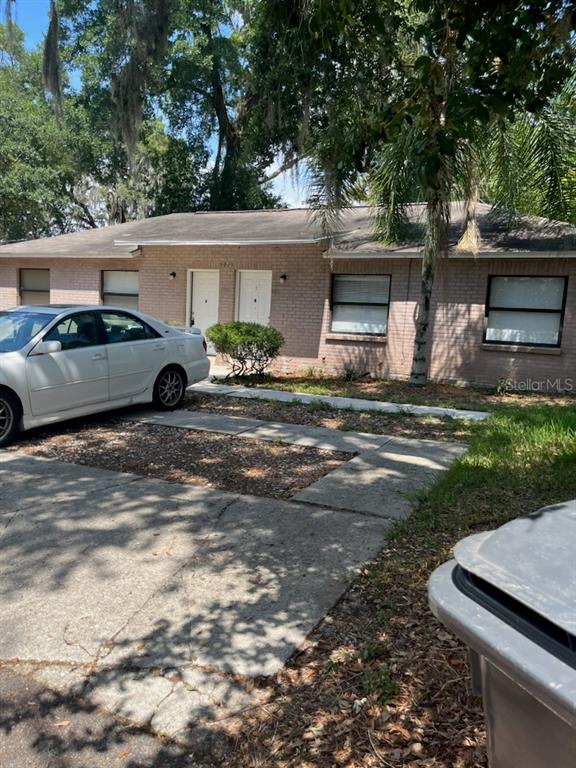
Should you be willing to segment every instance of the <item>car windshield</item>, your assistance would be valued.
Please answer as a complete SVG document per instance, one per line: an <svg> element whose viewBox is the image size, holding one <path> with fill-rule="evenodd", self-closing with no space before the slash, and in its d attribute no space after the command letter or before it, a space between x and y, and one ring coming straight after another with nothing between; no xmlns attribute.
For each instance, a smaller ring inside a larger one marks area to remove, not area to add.
<svg viewBox="0 0 576 768"><path fill-rule="evenodd" d="M0 353L12 352L22 348L53 319L54 316L48 313L42 313L26 310L18 311L0 312Z"/></svg>

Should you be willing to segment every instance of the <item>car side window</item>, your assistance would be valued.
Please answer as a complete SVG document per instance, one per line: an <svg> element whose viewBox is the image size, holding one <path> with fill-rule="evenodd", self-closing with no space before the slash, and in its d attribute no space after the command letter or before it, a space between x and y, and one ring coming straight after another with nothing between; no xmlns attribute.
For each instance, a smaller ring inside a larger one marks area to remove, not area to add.
<svg viewBox="0 0 576 768"><path fill-rule="evenodd" d="M47 333L44 337L44 341L60 341L63 350L69 350L86 347L95 346L101 343L97 316L92 313L78 313L62 320Z"/></svg>
<svg viewBox="0 0 576 768"><path fill-rule="evenodd" d="M101 315L109 344L138 341L159 338L161 335L143 321L131 315L119 312L102 312Z"/></svg>

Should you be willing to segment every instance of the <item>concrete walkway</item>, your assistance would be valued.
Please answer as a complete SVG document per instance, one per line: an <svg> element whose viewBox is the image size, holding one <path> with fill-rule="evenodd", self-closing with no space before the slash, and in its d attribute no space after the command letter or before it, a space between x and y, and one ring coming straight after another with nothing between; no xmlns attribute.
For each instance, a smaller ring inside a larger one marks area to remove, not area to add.
<svg viewBox="0 0 576 768"><path fill-rule="evenodd" d="M191 386L189 390L215 395L220 395L251 399L271 400L290 403L297 402L305 404L316 402L325 403L333 408L360 411L373 411L386 413L457 418L475 420L479 421L488 418L491 414L487 412L431 406L407 404L402 404L357 398L350 398L283 391L279 390L221 384L206 382L201 382Z"/></svg>
<svg viewBox="0 0 576 768"><path fill-rule="evenodd" d="M311 447L319 449L357 453L378 448L390 441L391 436L333 429L311 426L268 421L182 409L170 412L142 411L125 416L128 420L163 426L233 435L239 437Z"/></svg>
<svg viewBox="0 0 576 768"><path fill-rule="evenodd" d="M182 409L166 413L150 411L137 412L126 418L144 423L191 430L202 430L231 435L235 438L255 439L351 453L353 458L296 495L293 500L386 518L406 518L412 511L411 496L427 487L459 457L468 449L463 443L427 440L418 440L309 426L270 422Z"/></svg>

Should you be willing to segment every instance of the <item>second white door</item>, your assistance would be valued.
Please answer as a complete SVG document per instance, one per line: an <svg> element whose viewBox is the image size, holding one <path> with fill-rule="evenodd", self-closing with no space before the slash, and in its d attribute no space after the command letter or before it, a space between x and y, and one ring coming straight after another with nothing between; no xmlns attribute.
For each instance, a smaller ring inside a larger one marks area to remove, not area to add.
<svg viewBox="0 0 576 768"><path fill-rule="evenodd" d="M219 270L195 270L190 273L191 288L190 317L190 324L199 328L203 333L211 326L219 322ZM208 354L216 354L209 343Z"/></svg>
<svg viewBox="0 0 576 768"><path fill-rule="evenodd" d="M246 322L253 322L268 326L270 319L272 278L272 271L240 270L238 277L238 320Z"/></svg>

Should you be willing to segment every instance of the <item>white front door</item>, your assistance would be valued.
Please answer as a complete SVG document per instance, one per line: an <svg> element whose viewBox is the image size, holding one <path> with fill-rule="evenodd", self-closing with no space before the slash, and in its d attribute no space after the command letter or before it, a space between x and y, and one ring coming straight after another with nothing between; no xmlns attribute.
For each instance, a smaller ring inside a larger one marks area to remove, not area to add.
<svg viewBox="0 0 576 768"><path fill-rule="evenodd" d="M194 270L189 273L190 286L189 284L190 308L189 321L190 325L198 327L203 333L211 326L219 322L219 270ZM208 354L214 355L215 351L212 344L208 341Z"/></svg>
<svg viewBox="0 0 576 768"><path fill-rule="evenodd" d="M272 276L272 271L240 270L238 277L238 290L237 313L239 321L257 323L268 326L270 319Z"/></svg>

